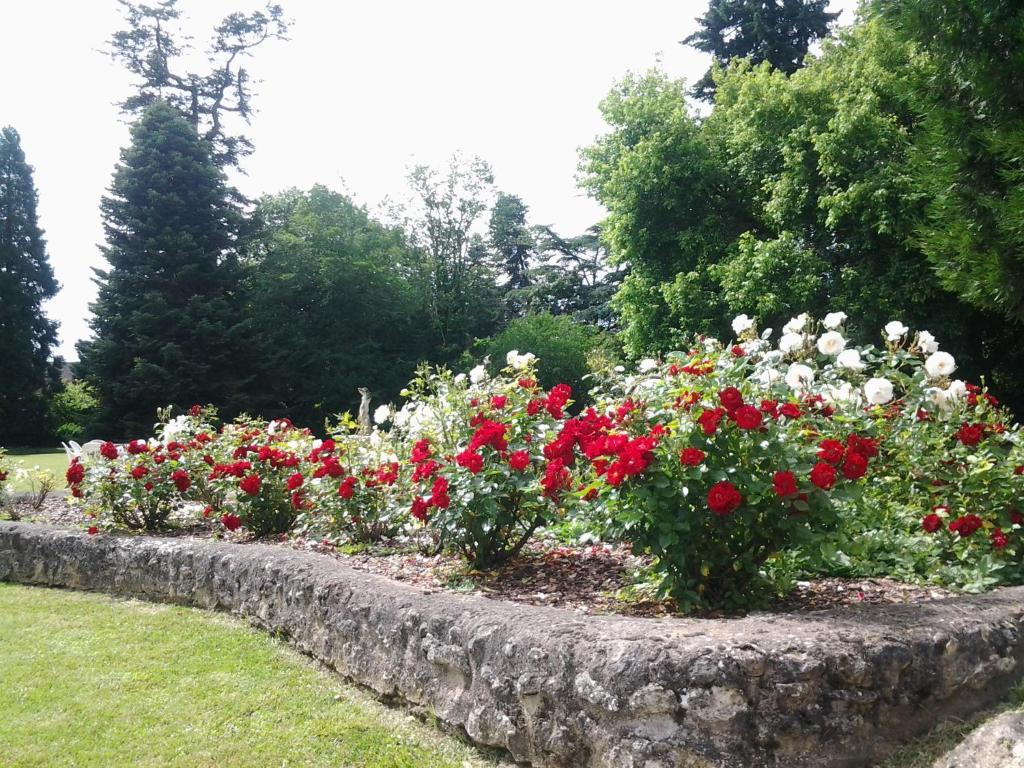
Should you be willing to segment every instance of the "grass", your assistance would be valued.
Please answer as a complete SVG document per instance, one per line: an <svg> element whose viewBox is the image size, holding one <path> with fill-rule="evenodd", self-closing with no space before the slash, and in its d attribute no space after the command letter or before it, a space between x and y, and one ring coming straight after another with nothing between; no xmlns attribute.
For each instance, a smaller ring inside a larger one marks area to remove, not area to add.
<svg viewBox="0 0 1024 768"><path fill-rule="evenodd" d="M0 762L5 766L218 766L343 766L347 768L474 768L495 764L471 747L373 699L274 639L222 615L185 608L119 600L99 595L0 584Z"/></svg>
<svg viewBox="0 0 1024 768"><path fill-rule="evenodd" d="M18 467L30 469L38 465L41 469L49 469L57 476L57 489L63 489L65 485L64 474L69 463L63 448L49 449L29 448L31 449L10 449L8 453L12 469ZM12 474L12 482L8 485L13 492L29 492L30 486L26 479L19 479Z"/></svg>
<svg viewBox="0 0 1024 768"><path fill-rule="evenodd" d="M929 732L897 749L888 760L881 764L877 768L932 768L936 761L959 744L974 730L997 715L1009 711L1024 711L1024 682L1011 689L1003 703L993 708L977 714L965 720L955 719L939 723Z"/></svg>

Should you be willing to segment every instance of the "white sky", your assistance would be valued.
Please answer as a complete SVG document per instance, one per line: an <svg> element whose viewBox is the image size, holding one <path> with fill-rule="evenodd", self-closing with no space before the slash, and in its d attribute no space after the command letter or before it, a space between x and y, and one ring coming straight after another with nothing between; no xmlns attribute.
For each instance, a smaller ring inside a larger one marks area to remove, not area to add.
<svg viewBox="0 0 1024 768"><path fill-rule="evenodd" d="M521 0L513 4L467 0L377 0L359 3L341 0L280 0L293 24L287 42L271 42L257 51L250 70L260 82L254 103L258 111L248 132L257 147L236 184L249 196L320 183L347 193L372 208L386 196L403 197L406 167L414 163L442 164L455 149L482 156L493 165L498 189L520 195L530 207L530 223L551 224L566 235L576 234L603 217L602 209L576 189L577 150L604 130L597 104L628 70L645 70L660 60L667 73L694 81L708 67L708 57L678 43L694 30L706 0ZM128 132L114 103L129 92L129 76L100 52L109 36L123 25L116 0L0 0L0 72L5 73L0 104L0 123L18 129L40 196L40 217L61 291L46 309L61 325L59 354L75 360L74 342L88 335L88 305L95 293L90 267L105 265L96 246L103 240L98 206ZM180 0L179 5L197 45L204 45L214 23L229 12L259 7L250 0ZM833 0L832 9L844 11L840 24L851 23L855 0Z"/></svg>

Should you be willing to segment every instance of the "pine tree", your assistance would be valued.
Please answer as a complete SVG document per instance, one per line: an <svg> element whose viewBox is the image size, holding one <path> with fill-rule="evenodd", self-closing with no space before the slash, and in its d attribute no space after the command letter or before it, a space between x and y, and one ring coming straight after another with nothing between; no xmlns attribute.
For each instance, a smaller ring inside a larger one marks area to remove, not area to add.
<svg viewBox="0 0 1024 768"><path fill-rule="evenodd" d="M733 58L748 58L755 64L767 61L773 67L789 75L802 66L811 43L827 35L839 13L827 13L828 0L712 0L704 16L697 19L702 27L682 42L712 55L715 63L724 66ZM713 99L715 86L710 69L693 87L693 94L704 101Z"/></svg>
<svg viewBox="0 0 1024 768"><path fill-rule="evenodd" d="M42 302L56 294L58 287L46 251L46 245L37 218L37 195L32 176L32 167L27 164L17 131L10 127L0 129L0 355L4 371L0 379L0 445L23 444L34 442L46 436L46 400L58 380L58 365L49 352L57 339L57 325L43 314Z"/></svg>
<svg viewBox="0 0 1024 768"><path fill-rule="evenodd" d="M111 268L95 271L100 294L92 307L94 337L79 344L80 371L95 387L101 403L96 428L110 438L149 432L158 406L213 402L230 413L244 405L246 359L257 352L249 348L239 289L241 274L236 252L241 215L230 201L234 196L211 155L210 145L199 138L196 129L171 107L159 101L148 108L131 130L131 145L123 151L108 195L101 204L107 242L103 252Z"/></svg>

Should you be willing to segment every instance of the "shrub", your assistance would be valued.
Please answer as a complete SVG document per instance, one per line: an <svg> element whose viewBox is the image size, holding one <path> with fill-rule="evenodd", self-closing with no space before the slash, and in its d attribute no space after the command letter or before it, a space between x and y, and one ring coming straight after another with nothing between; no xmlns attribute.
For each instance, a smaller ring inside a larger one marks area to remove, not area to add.
<svg viewBox="0 0 1024 768"><path fill-rule="evenodd" d="M563 383L545 392L536 381L536 358L511 350L507 356L509 365L492 379L482 364L466 375L453 376L449 370L423 368L407 389L410 400L395 416L395 429L405 436L414 495L409 501L410 516L426 524L436 536L440 547L449 547L461 553L474 568L499 566L520 551L536 530L563 514L563 506L572 501L575 484L568 469L572 459L549 451L545 439L565 417L572 390Z"/></svg>
<svg viewBox="0 0 1024 768"><path fill-rule="evenodd" d="M555 316L548 313L536 313L514 320L486 346L486 352L492 362L489 372L496 374L501 370L511 350L528 350L536 356L536 377L542 386L550 388L560 383L568 384L574 392L585 393L589 387L584 385L584 377L589 374L588 356L592 349L598 345L601 335L596 329L573 321L570 317L563 315Z"/></svg>
<svg viewBox="0 0 1024 768"><path fill-rule="evenodd" d="M87 425L97 410L99 403L94 388L83 381L71 381L64 384L63 388L53 396L50 407L52 423L56 426L57 437L62 440L81 440L86 433Z"/></svg>

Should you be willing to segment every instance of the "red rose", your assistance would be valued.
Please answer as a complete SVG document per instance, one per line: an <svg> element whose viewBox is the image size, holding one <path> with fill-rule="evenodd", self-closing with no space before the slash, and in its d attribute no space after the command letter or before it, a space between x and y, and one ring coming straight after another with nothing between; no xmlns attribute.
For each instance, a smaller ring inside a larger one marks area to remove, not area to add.
<svg viewBox="0 0 1024 768"><path fill-rule="evenodd" d="M796 419L801 415L801 411L797 405L792 403L785 403L779 407L778 411L780 415L784 416L791 419Z"/></svg>
<svg viewBox="0 0 1024 768"><path fill-rule="evenodd" d="M934 512L922 517L921 526L923 530L929 533L934 533L942 527L942 520L940 516Z"/></svg>
<svg viewBox="0 0 1024 768"><path fill-rule="evenodd" d="M413 518L422 522L426 522L428 516L429 504L421 497L417 496L413 500L411 508L411 514Z"/></svg>
<svg viewBox="0 0 1024 768"><path fill-rule="evenodd" d="M797 482L794 474L790 471L776 471L773 476L774 493L781 498L794 495L798 492Z"/></svg>
<svg viewBox="0 0 1024 768"><path fill-rule="evenodd" d="M810 474L810 480L816 486L824 490L828 490L832 488L836 479L836 469L828 463L820 462L815 465Z"/></svg>
<svg viewBox="0 0 1024 768"><path fill-rule="evenodd" d="M997 549L1004 549L1008 544L1008 539L1002 530L997 527L990 533L990 539L993 547Z"/></svg>
<svg viewBox="0 0 1024 768"><path fill-rule="evenodd" d="M296 472L287 478L286 486L289 491L295 491L303 485L304 481L304 477L301 472Z"/></svg>
<svg viewBox="0 0 1024 768"><path fill-rule="evenodd" d="M528 452L525 450L519 450L510 454L508 458L508 463L511 468L517 471L522 471L526 469L530 462L530 458Z"/></svg>
<svg viewBox="0 0 1024 768"><path fill-rule="evenodd" d="M138 465L131 470L131 474L134 479L138 480L147 475L149 472L148 468L143 465Z"/></svg>
<svg viewBox="0 0 1024 768"><path fill-rule="evenodd" d="M545 470L545 474L541 481L541 485L544 489L544 494L551 498L556 497L559 491L571 488L571 476L561 459L555 459L549 462Z"/></svg>
<svg viewBox="0 0 1024 768"><path fill-rule="evenodd" d="M117 458L118 454L118 449L114 443L107 441L100 446L99 453L105 458L109 460L113 460Z"/></svg>
<svg viewBox="0 0 1024 768"><path fill-rule="evenodd" d="M483 467L483 457L479 454L467 449L456 456L456 461L458 465L467 469L474 475L480 472Z"/></svg>
<svg viewBox="0 0 1024 768"><path fill-rule="evenodd" d="M868 467L868 460L858 452L850 450L848 451L842 467L842 472L845 478L851 480L855 480L865 475Z"/></svg>
<svg viewBox="0 0 1024 768"><path fill-rule="evenodd" d="M703 411L697 420L701 427L705 436L711 436L717 431L719 424L725 413L723 409L716 408Z"/></svg>
<svg viewBox="0 0 1024 768"><path fill-rule="evenodd" d="M720 481L709 489L707 495L707 502L710 509L715 515L724 516L730 514L742 503L742 496L733 484L728 481Z"/></svg>
<svg viewBox="0 0 1024 768"><path fill-rule="evenodd" d="M84 480L85 473L84 466L79 463L77 458L75 458L66 471L66 480L68 485L74 486L80 483Z"/></svg>
<svg viewBox="0 0 1024 768"><path fill-rule="evenodd" d="M966 446L974 446L978 444L984 435L984 429L983 425L970 425L965 422L956 433L956 437L960 442Z"/></svg>
<svg viewBox="0 0 1024 768"><path fill-rule="evenodd" d="M349 476L344 478L338 488L338 496L343 499L348 500L352 498L354 494L355 488L358 482L357 478L353 476Z"/></svg>
<svg viewBox="0 0 1024 768"><path fill-rule="evenodd" d="M755 407L748 405L743 405L736 409L733 414L733 418L738 427L745 430L751 430L759 428L762 424L762 418L761 414Z"/></svg>
<svg viewBox="0 0 1024 768"><path fill-rule="evenodd" d="M191 487L191 480L186 470L182 469L178 469L171 473L170 478L175 485L179 493L184 493Z"/></svg>
<svg viewBox="0 0 1024 768"><path fill-rule="evenodd" d="M743 348L739 345L733 345L730 351L733 357L744 357L746 353Z"/></svg>
<svg viewBox="0 0 1024 768"><path fill-rule="evenodd" d="M521 388L528 389L532 389L536 387L537 383L534 379L528 378L522 378L518 380L518 384Z"/></svg>
<svg viewBox="0 0 1024 768"><path fill-rule="evenodd" d="M960 537L965 538L970 536L983 526L983 522L980 517L974 514L967 514L956 519L950 522L948 527L951 532L957 533Z"/></svg>
<svg viewBox="0 0 1024 768"><path fill-rule="evenodd" d="M837 464L842 461L845 449L842 443L833 439L825 439L819 445L819 449L817 453L818 458L830 464Z"/></svg>
<svg viewBox="0 0 1024 768"><path fill-rule="evenodd" d="M697 466L701 464L705 458L706 455L704 451L693 447L687 447L682 450L680 454L680 463L687 466Z"/></svg>
<svg viewBox="0 0 1024 768"><path fill-rule="evenodd" d="M1024 514L1017 510L1012 510L1010 513L1010 519L1012 524L1024 526Z"/></svg>
<svg viewBox="0 0 1024 768"><path fill-rule="evenodd" d="M94 535L98 534L99 530L97 526L90 526L87 530L87 534L91 536Z"/></svg>
<svg viewBox="0 0 1024 768"><path fill-rule="evenodd" d="M729 387L722 389L719 393L719 399L723 406L729 411L735 410L744 404L743 398L741 392L735 387Z"/></svg>
<svg viewBox="0 0 1024 768"><path fill-rule="evenodd" d="M872 438L864 437L854 434L849 434L846 440L846 445L849 450L856 452L868 459L878 456L879 450L878 445L878 441Z"/></svg>
<svg viewBox="0 0 1024 768"><path fill-rule="evenodd" d="M144 484L144 488L147 492L151 492L154 488L154 484L150 481L149 481Z"/></svg>
<svg viewBox="0 0 1024 768"><path fill-rule="evenodd" d="M768 416L773 418L777 418L779 405L777 401L766 399L762 399L760 406L760 410Z"/></svg>
<svg viewBox="0 0 1024 768"><path fill-rule="evenodd" d="M413 453L412 458L415 465L430 458L430 441L425 437L421 440L417 440L416 444L413 447Z"/></svg>
<svg viewBox="0 0 1024 768"><path fill-rule="evenodd" d="M143 440L134 440L128 443L127 448L127 453L134 455L148 452L148 444Z"/></svg>
<svg viewBox="0 0 1024 768"><path fill-rule="evenodd" d="M507 395L495 395L491 397L490 402L492 407L499 410L504 408L506 404L507 400Z"/></svg>
<svg viewBox="0 0 1024 768"><path fill-rule="evenodd" d="M236 531L241 525L241 519L238 515L226 513L221 516L220 521L225 528L230 531Z"/></svg>
<svg viewBox="0 0 1024 768"><path fill-rule="evenodd" d="M245 494L253 496L258 494L260 492L261 484L261 480L259 476L254 474L251 474L241 479L239 483L239 487Z"/></svg>

